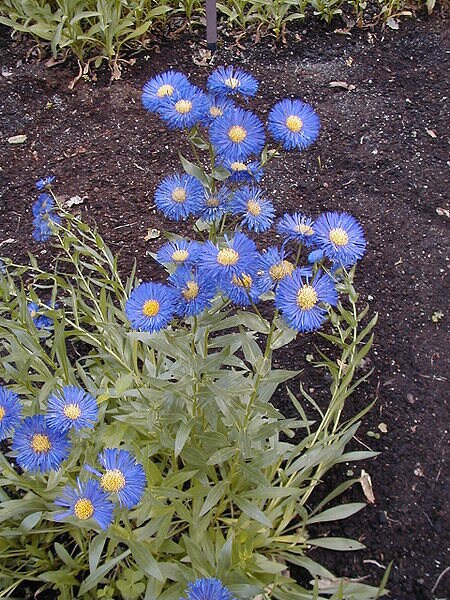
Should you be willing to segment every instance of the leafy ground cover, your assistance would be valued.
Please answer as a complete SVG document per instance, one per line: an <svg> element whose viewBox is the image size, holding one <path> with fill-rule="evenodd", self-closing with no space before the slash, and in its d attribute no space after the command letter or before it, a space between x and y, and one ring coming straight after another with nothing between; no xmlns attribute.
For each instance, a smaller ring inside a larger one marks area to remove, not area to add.
<svg viewBox="0 0 450 600"><path fill-rule="evenodd" d="M393 599L445 597L445 576L435 585L446 566L445 485L445 389L447 382L444 349L447 312L444 280L447 218L444 205L446 156L445 125L445 24L438 15L430 20L402 23L400 31L335 33L318 29L304 36L299 29L296 42L280 48L261 45L242 47L230 39L223 39L212 65L235 63L254 73L262 83L257 109L266 112L280 96L296 95L315 105L322 119L322 134L317 144L299 158L285 155L281 163L275 163L266 186L284 199L277 207L277 215L300 209L313 214L329 209L350 211L364 225L370 248L358 272L358 287L381 316L370 364L376 370L358 403L377 398L376 407L367 418L354 447L379 450L383 454L363 467L371 475L376 502L329 533L361 539L367 547L367 551L329 555L323 561L341 575L370 577L375 583L390 559L394 561L390 584ZM70 75L62 69L47 69L31 55L26 59L30 44L12 45L4 29L1 40L3 55L1 120L3 197L0 208L2 254L24 261L27 248L46 258L46 250L31 243L31 208L34 180L51 172L58 177L58 191L98 227L113 249L120 252L121 269L127 270L136 257L141 278L158 277L158 269L149 255L163 243L158 235L168 226L154 210L153 193L159 181L177 162L177 148L184 148L180 135L168 132L157 118L143 111L140 101L141 86L150 76L171 66L184 71L196 83L203 84L212 68L199 37L185 37L175 42L160 42L157 49L138 56L133 69L124 72L121 81L109 86L109 75L79 84L73 91L68 90ZM305 356L305 337L299 336L295 345L278 357L279 366L305 369L301 377L318 394L328 386L306 362L298 365L297 356ZM353 489L346 500L363 500L362 490ZM336 478L351 477L352 465L345 465ZM27 136L21 143L9 143L16 135ZM314 550L312 557L320 558L320 550Z"/></svg>

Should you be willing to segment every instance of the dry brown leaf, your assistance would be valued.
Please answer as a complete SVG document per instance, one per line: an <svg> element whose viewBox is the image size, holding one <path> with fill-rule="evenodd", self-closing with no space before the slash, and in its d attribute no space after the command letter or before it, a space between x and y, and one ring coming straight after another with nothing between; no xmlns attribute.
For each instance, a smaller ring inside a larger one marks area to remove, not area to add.
<svg viewBox="0 0 450 600"><path fill-rule="evenodd" d="M450 210L441 207L437 207L436 209L436 213L440 216L445 216L448 218L450 218Z"/></svg>
<svg viewBox="0 0 450 600"><path fill-rule="evenodd" d="M158 229L150 228L149 228L146 235L143 239L145 240L143 241L148 241L152 239L155 239L160 237L160 232Z"/></svg>
<svg viewBox="0 0 450 600"><path fill-rule="evenodd" d="M16 135L8 138L8 143L11 144L20 144L24 143L27 139L27 135Z"/></svg>
<svg viewBox="0 0 450 600"><path fill-rule="evenodd" d="M374 494L370 475L363 470L361 470L361 474L359 480L362 487L363 492L366 498L369 503L374 504L375 502L375 498Z"/></svg>
<svg viewBox="0 0 450 600"><path fill-rule="evenodd" d="M344 81L333 81L329 83L329 87L335 87L348 90L349 91L356 89L356 85L350 84Z"/></svg>

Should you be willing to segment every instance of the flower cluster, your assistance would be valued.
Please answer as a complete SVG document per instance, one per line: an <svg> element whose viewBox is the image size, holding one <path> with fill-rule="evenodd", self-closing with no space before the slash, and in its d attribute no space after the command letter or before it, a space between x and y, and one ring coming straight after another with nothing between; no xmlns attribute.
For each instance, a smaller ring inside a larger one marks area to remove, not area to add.
<svg viewBox="0 0 450 600"><path fill-rule="evenodd" d="M46 192L42 192L38 197L32 208L34 229L33 234L34 239L38 242L44 242L48 241L52 234L52 224L59 224L61 220L56 211L55 202L52 196ZM54 179L52 175L36 181L36 186L38 190L49 189Z"/></svg>
<svg viewBox="0 0 450 600"><path fill-rule="evenodd" d="M0 386L0 441L13 435L11 447L15 454L17 463L24 470L33 473L44 473L58 470L69 455L73 441L68 437L71 430L77 432L84 428L93 428L98 418L98 409L96 400L91 394L74 385L68 385L50 395L47 404L46 414L38 414L22 418L22 405L17 394L7 388ZM110 497L116 498L120 506L130 509L140 503L146 484L146 477L143 468L129 452L115 448L105 450L97 456L104 472L84 464L85 469L100 478L82 482L79 478L76 487L67 486L60 497L55 502L57 506L67 507L67 511L54 517L59 520L74 516L81 520L94 519L104 529L112 522L114 505Z"/></svg>
<svg viewBox="0 0 450 600"><path fill-rule="evenodd" d="M336 269L352 265L363 256L366 244L361 226L350 214L337 212L321 214L316 220L298 213L285 215L276 223L276 229L283 237L281 247L272 246L260 252L251 238L239 231L231 237L227 236L220 242L207 241L203 243L187 240L166 243L157 254L157 259L172 271L167 284L148 282L142 283L132 291L126 306L126 314L133 328L153 333L167 327L174 317L196 316L209 307L218 292L238 306L255 305L270 290L274 291L275 305L289 326L299 332L308 332L320 328L327 317L328 307L337 305L336 277L333 273ZM247 186L240 190L236 203L236 212L245 210L251 187ZM273 206L267 199L259 198L268 221L273 218ZM313 266L298 263L302 247L306 249ZM251 218L247 210L246 218Z"/></svg>
<svg viewBox="0 0 450 600"><path fill-rule="evenodd" d="M167 283L144 282L133 290L126 305L126 314L133 328L153 333L169 326L174 318L196 316L209 307L217 293L239 306L254 305L263 298L272 297L286 324L301 333L319 329L327 317L329 307L337 304L336 283L340 269L349 267L363 256L366 244L361 225L348 213L327 212L315 219L302 213L285 214L275 222L276 211L272 200L259 184L264 174L263 164L277 152L268 150L264 124L255 113L235 104L237 97L251 98L257 91L259 82L250 74L236 67L219 67L207 78L207 94L191 83L183 74L171 71L156 76L145 84L142 101L145 108L158 114L171 128L185 129L200 148L209 148L213 168L210 176L203 172L201 164L187 166L185 174L176 173L165 178L155 192L155 205L167 217L176 221L193 217L210 226L210 239L204 243L183 239L166 244L157 252L157 259L170 273ZM313 108L299 99L284 99L275 104L268 114L267 130L275 141L286 150L304 150L318 138L321 121ZM241 228L258 235L270 230L274 226L281 239L281 246L272 246L260 252L255 243ZM213 165L221 169L217 177ZM226 227L227 218L232 226Z"/></svg>

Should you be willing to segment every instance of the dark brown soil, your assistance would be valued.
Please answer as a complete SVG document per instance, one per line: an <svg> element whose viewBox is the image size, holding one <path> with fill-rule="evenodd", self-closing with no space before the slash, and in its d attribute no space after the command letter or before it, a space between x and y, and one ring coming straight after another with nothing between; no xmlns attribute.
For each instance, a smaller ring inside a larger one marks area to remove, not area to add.
<svg viewBox="0 0 450 600"><path fill-rule="evenodd" d="M0 80L1 159L0 254L24 261L29 249L45 260L47 250L31 241L31 204L35 198L34 181L47 174L57 175L56 193L66 197L81 196L81 213L97 222L101 234L120 256L121 266L126 271L136 257L139 276L146 279L157 273L147 253L161 246L161 239L144 241L148 228L173 229L152 207L154 190L161 177L178 168L177 151L186 147L181 134L168 132L159 120L141 109L140 88L149 77L172 66L184 71L194 83L203 85L212 69L219 64L236 64L253 73L261 82L258 98L249 104L264 118L274 101L287 96L301 97L315 106L323 121L319 142L302 154L288 154L272 165L263 183L275 199L278 215L300 209L315 216L323 210L348 210L363 224L369 242L367 254L358 269L357 284L362 296L380 316L371 360L375 371L362 393L355 395L355 411L376 396L378 401L358 433L359 444L382 452L379 457L362 466L371 474L377 502L351 519L329 526L333 535L345 535L363 540L368 549L355 553L312 553L336 574L378 581L390 560L394 562L389 585L394 600L445 598L450 577L443 577L433 595L431 590L448 564L448 512L447 403L448 376L445 349L448 315L446 279L447 267L448 213L443 212L448 180L448 89L445 84L448 67L445 39L446 24L442 16L401 22L399 31L352 31L349 36L318 29L292 35L288 45L276 48L268 37L256 45L247 41L244 49L223 36L212 65L202 63L203 35L159 43L159 50L138 54L135 66L125 69L121 80L110 85L106 71L96 81L81 80L72 92L67 86L76 71L62 65L49 69L32 54L26 58L31 42L12 44L5 29L0 38L3 71ZM300 339L278 359L283 365L306 366ZM8 137L26 133L26 143L11 146ZM346 499L363 500L362 490L355 487ZM345 478L352 467L357 474L362 465L347 465L339 475ZM329 85L337 81L348 83L351 89ZM314 386L321 388L316 374L311 375ZM438 310L445 314L440 320L432 321ZM384 422L388 432L378 429Z"/></svg>

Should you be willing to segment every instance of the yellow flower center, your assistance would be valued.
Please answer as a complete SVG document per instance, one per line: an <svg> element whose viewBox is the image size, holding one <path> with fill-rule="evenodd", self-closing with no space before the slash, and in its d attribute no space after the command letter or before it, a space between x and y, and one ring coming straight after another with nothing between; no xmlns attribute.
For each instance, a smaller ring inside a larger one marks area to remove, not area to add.
<svg viewBox="0 0 450 600"><path fill-rule="evenodd" d="M31 318L34 318L37 314L36 310L31 310L30 313Z"/></svg>
<svg viewBox="0 0 450 600"><path fill-rule="evenodd" d="M288 129L294 133L298 133L303 127L303 123L301 119L296 115L291 115L287 117L286 121L286 125Z"/></svg>
<svg viewBox="0 0 450 600"><path fill-rule="evenodd" d="M234 249L228 248L220 249L217 256L217 262L222 265L232 265L236 264L239 259L239 254Z"/></svg>
<svg viewBox="0 0 450 600"><path fill-rule="evenodd" d="M298 291L297 296L297 304L300 309L305 310L309 310L313 308L317 304L318 298L317 292L315 290L311 285L305 285Z"/></svg>
<svg viewBox="0 0 450 600"><path fill-rule="evenodd" d="M210 108L210 112L211 116L215 117L219 117L223 115L223 111L220 107L212 106Z"/></svg>
<svg viewBox="0 0 450 600"><path fill-rule="evenodd" d="M284 260L277 264L271 266L269 270L269 274L272 279L276 281L280 281L285 277L291 275L294 269L294 265L290 262L286 260Z"/></svg>
<svg viewBox="0 0 450 600"><path fill-rule="evenodd" d="M52 447L48 436L44 434L35 434L32 439L31 444L31 449L36 453L46 453L50 451Z"/></svg>
<svg viewBox="0 0 450 600"><path fill-rule="evenodd" d="M232 89L236 89L240 84L240 80L234 77L230 77L225 80L225 85L226 85Z"/></svg>
<svg viewBox="0 0 450 600"><path fill-rule="evenodd" d="M5 409L3 409L5 408L0 406L0 422L2 421L6 413Z"/></svg>
<svg viewBox="0 0 450 600"><path fill-rule="evenodd" d="M77 500L74 506L74 513L78 519L82 520L86 520L90 518L94 513L94 507L91 501L87 498L81 498Z"/></svg>
<svg viewBox="0 0 450 600"><path fill-rule="evenodd" d="M245 140L247 136L247 132L246 131L243 127L238 125L233 125L228 132L228 135L231 141L235 143L240 143Z"/></svg>
<svg viewBox="0 0 450 600"><path fill-rule="evenodd" d="M105 491L110 492L117 492L121 490L125 486L126 482L125 478L122 472L116 468L112 470L108 470L102 475L101 480L101 486Z"/></svg>
<svg viewBox="0 0 450 600"><path fill-rule="evenodd" d="M82 412L78 404L69 404L65 405L63 411L64 415L70 419L75 420L79 418Z"/></svg>
<svg viewBox="0 0 450 600"><path fill-rule="evenodd" d="M247 210L249 214L256 217L260 215L262 211L260 204L257 201L253 200L249 200L247 203Z"/></svg>
<svg viewBox="0 0 450 600"><path fill-rule="evenodd" d="M149 300L144 303L142 311L145 316L149 317L153 317L157 315L159 311L160 305L158 301L153 299Z"/></svg>
<svg viewBox="0 0 450 600"><path fill-rule="evenodd" d="M190 301L191 300L195 299L198 295L199 291L199 287L197 283L193 281L188 281L185 288L182 290L182 294L186 300Z"/></svg>
<svg viewBox="0 0 450 600"><path fill-rule="evenodd" d="M177 187L173 189L172 194L171 196L173 201L179 203L183 203L186 199L186 192L185 188L181 187Z"/></svg>
<svg viewBox="0 0 450 600"><path fill-rule="evenodd" d="M185 261L188 257L189 256L189 252L185 249L178 249L173 252L171 256L174 261L177 262L181 262Z"/></svg>
<svg viewBox="0 0 450 600"><path fill-rule="evenodd" d="M337 246L345 246L349 243L349 238L347 233L344 229L340 228L333 228L329 233L329 238L332 243Z"/></svg>
<svg viewBox="0 0 450 600"><path fill-rule="evenodd" d="M218 207L219 205L219 200L215 197L211 197L206 200L206 205L209 207Z"/></svg>
<svg viewBox="0 0 450 600"><path fill-rule="evenodd" d="M251 287L252 283L252 278L249 274L243 273L238 277L235 275L233 275L232 280L233 284L247 289Z"/></svg>
<svg viewBox="0 0 450 600"><path fill-rule="evenodd" d="M242 171L247 171L248 169L247 165L244 163L236 161L236 162L231 163L231 165L230 166L233 171L241 172Z"/></svg>
<svg viewBox="0 0 450 600"><path fill-rule="evenodd" d="M296 231L301 234L309 236L314 234L314 231L312 227L306 224L300 224L295 227Z"/></svg>
<svg viewBox="0 0 450 600"><path fill-rule="evenodd" d="M174 91L174 87L172 85L168 84L163 84L165 85L160 86L157 91L157 96L161 98L166 96L170 96L172 95Z"/></svg>
<svg viewBox="0 0 450 600"><path fill-rule="evenodd" d="M188 100L184 100L182 99L178 101L177 101L175 105L175 109L178 113L182 114L186 114L190 112L192 109L192 102Z"/></svg>

